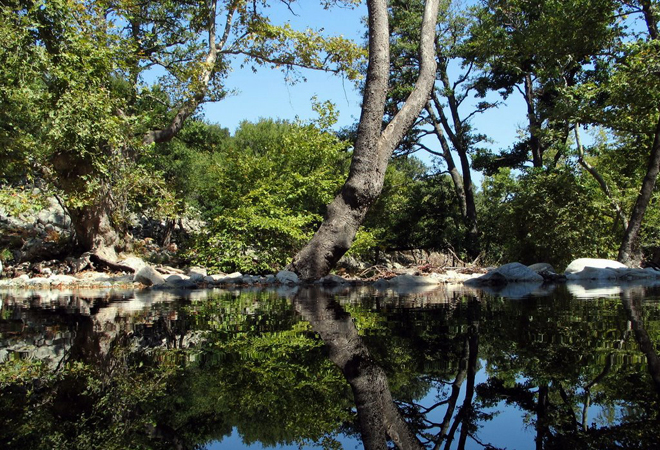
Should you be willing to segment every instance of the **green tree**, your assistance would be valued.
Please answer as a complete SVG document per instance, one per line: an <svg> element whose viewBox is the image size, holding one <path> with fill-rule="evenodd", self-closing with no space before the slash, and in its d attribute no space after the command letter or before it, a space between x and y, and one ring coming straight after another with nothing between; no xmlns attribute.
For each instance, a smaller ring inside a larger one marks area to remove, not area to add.
<svg viewBox="0 0 660 450"><path fill-rule="evenodd" d="M639 166L641 172L638 190L621 243L618 254L619 261L629 264L638 264L643 257L642 227L645 215L653 196L660 165L660 118L656 106L660 91L656 74L659 63L658 16L658 5L656 1L640 1L620 2L624 13L642 17L643 25L642 32L630 31L614 51L597 59L590 76L583 85L574 91L579 108L579 118L585 123L600 125L610 129L618 141L612 148L616 151L628 152L627 144L631 144L635 149L646 148Z"/></svg>
<svg viewBox="0 0 660 450"><path fill-rule="evenodd" d="M483 97L490 91L498 91L505 100L515 91L525 99L527 125L524 137L509 149L496 156L486 152L480 159L478 167L518 167L527 162L530 154L533 167L555 166L564 153L570 129L561 93L562 88L578 84L583 68L591 62L592 57L608 49L618 34L614 26L618 3L612 0L527 0L513 1L485 0L476 13L475 25L470 30L471 35L465 48L466 58L483 67L483 75L476 86ZM553 159L550 163L546 154L549 150Z"/></svg>
<svg viewBox="0 0 660 450"><path fill-rule="evenodd" d="M486 102L479 102L470 113L465 114L464 110L474 91L473 79L476 66L468 63L458 75L450 76L449 66L464 63L460 51L468 35L470 19L466 11L458 10L450 1L442 1L440 8L436 41L436 85L418 120L400 146L398 152L408 153L423 150L444 160L453 184L457 203L460 209L466 231L465 250L473 259L479 252L479 238L475 200L475 188L472 181L470 158L469 154L484 137L473 130L469 119L493 105ZM395 3L391 9L392 35L392 62L390 95L387 111L392 118L414 85L414 74L419 65L418 46L414 36L422 17L423 6L421 2L406 2L405 6ZM431 147L422 139L429 135L435 136L440 146L439 150ZM458 155L460 171L455 162L452 151Z"/></svg>
<svg viewBox="0 0 660 450"><path fill-rule="evenodd" d="M195 240L187 255L194 263L227 271L272 272L285 266L293 255L311 236L322 220L326 205L336 193L345 177L348 156L347 143L338 139L329 129L334 120L334 110L330 104L317 104L317 110L322 114L318 120L308 123L265 120L255 123L243 122L226 147L207 154L197 154L190 172L197 174L189 179L198 205L209 225Z"/></svg>
<svg viewBox="0 0 660 450"><path fill-rule="evenodd" d="M390 68L390 38L387 2L380 0L368 0L369 60L363 98L362 109L348 179L338 194L328 207L326 217L312 239L294 257L289 267L304 280L314 280L326 275L349 249L368 210L381 192L388 162L394 150L415 120L427 99L434 82L435 70L434 49L435 31L439 5L437 0L426 1L424 16L419 34L421 59L419 75L414 89L399 112L383 130L382 122L384 117Z"/></svg>
<svg viewBox="0 0 660 450"><path fill-rule="evenodd" d="M591 177L575 175L571 168L562 168L551 171L530 170L515 178L509 170L503 169L496 175L485 179L479 201L483 220L484 242L486 253L493 262L508 261L518 261L524 264L547 262L554 265L560 270L577 257L592 257L613 258L617 240L616 216ZM607 219L612 225L602 226Z"/></svg>
<svg viewBox="0 0 660 450"><path fill-rule="evenodd" d="M326 38L314 30L295 31L289 24L275 25L266 17L267 2L225 1L210 0L202 2L62 1L3 1L0 37L3 41L2 100L3 113L1 139L13 164L27 165L29 174L47 179L64 197L79 242L86 250L109 250L108 258L112 259L114 249L123 247L122 213L131 199L149 192L163 195L167 190L159 173L149 173L136 156L153 150L153 144L170 141L203 102L221 100L226 94L224 84L234 60L245 58L247 63L271 68L279 67L291 74L304 67L346 73L349 77L358 76L352 65L362 56L362 51L342 37ZM147 73L163 73L155 85L144 82Z"/></svg>

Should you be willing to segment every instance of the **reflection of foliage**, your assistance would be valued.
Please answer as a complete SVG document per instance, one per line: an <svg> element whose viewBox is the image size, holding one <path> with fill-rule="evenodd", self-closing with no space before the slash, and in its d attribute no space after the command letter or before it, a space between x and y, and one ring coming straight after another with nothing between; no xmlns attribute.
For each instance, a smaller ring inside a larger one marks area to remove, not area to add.
<svg viewBox="0 0 660 450"><path fill-rule="evenodd" d="M338 448L338 440L333 436L354 419L347 385L340 373L323 355L323 345L305 323L299 322L287 301L274 295L217 296L206 302L179 309L176 321L167 311L150 326L143 326L147 316L138 315L132 336L121 332L114 340L109 355L97 357L75 348L70 351L70 360L54 372L42 363L13 359L0 365L0 442L7 448L123 449L128 448L162 449L193 448L229 435L236 427L245 442L261 442L266 445L314 443L325 448ZM202 343L188 348L158 348L136 350L133 344L150 342L180 347L183 339L193 337Z"/></svg>
<svg viewBox="0 0 660 450"><path fill-rule="evenodd" d="M196 448L227 436L236 428L245 443L312 445L325 448L338 448L338 433L352 431L356 425L349 388L338 369L325 357L326 348L307 323L301 322L289 302L273 293L213 294L207 301L175 306L176 314L162 304L134 317L135 325L130 333L119 333L106 356L92 356L87 349L72 347L68 362L54 372L43 363L13 358L0 365L0 444L5 448ZM479 439L480 427L505 403L524 410L529 429L535 430L545 449L653 448L657 432L658 400L651 385L644 356L640 353L619 298L577 302L560 289L556 296L517 302L494 298L458 299L451 304L425 309L398 308L367 296L364 303L347 306L375 362L385 370L395 402L427 445L464 442L471 437ZM645 303L642 318L650 338L656 343L660 334L660 305ZM490 380L478 383L474 373L482 367ZM136 350L135 343L151 343L152 348ZM594 417L582 415L587 401ZM97 333L85 345L100 341Z"/></svg>
<svg viewBox="0 0 660 450"><path fill-rule="evenodd" d="M0 440L8 448L24 448L37 449L60 448L83 449L90 448L119 449L145 447L152 437L148 433L152 415L160 398L164 395L167 382L176 371L174 364L146 365L142 362L128 360L139 355L130 355L126 349L117 347L112 353L113 367L103 367L78 361L67 363L60 371L46 372L44 367L16 360L3 363L1 368L3 381L1 401L2 421ZM156 444L153 448L168 448Z"/></svg>

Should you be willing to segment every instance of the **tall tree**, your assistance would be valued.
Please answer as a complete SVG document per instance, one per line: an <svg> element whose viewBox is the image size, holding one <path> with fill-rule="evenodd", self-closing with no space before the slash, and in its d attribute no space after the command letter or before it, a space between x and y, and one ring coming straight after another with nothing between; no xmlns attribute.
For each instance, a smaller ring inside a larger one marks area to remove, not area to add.
<svg viewBox="0 0 660 450"><path fill-rule="evenodd" d="M658 100L660 96L660 85L658 81L658 70L660 70L660 42L658 34L658 2L650 0L626 1L641 10L648 33L648 38L644 41L638 42L631 48L631 52L621 67L622 81L630 83L625 95L634 94L629 97L641 102L642 108L646 114L638 118L646 118L645 122L652 126L647 128L645 134L650 137L650 148L646 172L619 249L618 260L626 264L636 264L640 262L642 256L638 244L640 231L645 214L651 200L660 168L660 116L657 103L648 98L649 94ZM643 94L643 98L638 98L639 94Z"/></svg>
<svg viewBox="0 0 660 450"><path fill-rule="evenodd" d="M468 35L470 20L466 12L453 7L451 1L446 0L441 2L436 43L436 58L437 64L436 85L417 122L407 137L400 150L406 153L421 149L444 160L453 183L456 196L467 233L466 253L473 258L479 254L479 237L474 185L472 179L469 153L474 150L474 146L486 137L474 132L470 123L472 116L496 105L486 102L479 102L468 114L464 111L475 89L472 79L475 71L475 65L461 59L461 48ZM394 10L392 15L393 43L392 74L392 97L388 104L388 114L394 115L414 84L414 73L419 64L418 47L411 38L421 19L423 8L422 2L405 2L405 6ZM440 150L431 148L422 139L429 135L435 136L440 146ZM463 65L463 71L452 77L449 70L450 64ZM457 153L460 164L456 164L452 152Z"/></svg>
<svg viewBox="0 0 660 450"><path fill-rule="evenodd" d="M136 163L136 155L156 150L154 145L171 140L203 102L221 100L227 93L224 83L234 61L241 57L241 63L293 71L299 68L312 68L346 73L349 77L358 76L352 66L364 52L342 37L326 38L314 30L295 30L289 24L275 25L267 17L267 1L226 0L137 2L108 0L40 1L18 0L1 3L2 26L0 37L9 44L2 60L11 64L2 70L2 106L8 105L21 114L1 116L2 139L15 157L32 166L35 175L47 179L63 196L80 244L85 250L109 250L109 257L124 244L121 233L121 212L130 196L144 195L145 191L163 189L156 174L150 174ZM147 83L144 78L151 73L163 73L156 83ZM22 75L24 56L30 56L28 76ZM28 154L36 146L39 151Z"/></svg>
<svg viewBox="0 0 660 450"><path fill-rule="evenodd" d="M313 280L327 275L349 248L369 208L378 197L382 189L386 169L393 151L413 123L428 100L435 78L434 40L439 4L439 0L427 0L419 36L421 60L419 75L414 89L400 110L383 130L383 124L390 69L390 36L387 0L368 0L369 59L360 120L348 178L338 195L328 206L326 218L310 242L295 255L289 267L304 280Z"/></svg>
<svg viewBox="0 0 660 450"><path fill-rule="evenodd" d="M522 139L500 155L485 155L479 163L483 168L510 167L520 167L531 159L532 167L555 166L564 153L565 144L570 134L570 130L560 94L562 88L575 85L584 66L590 63L590 58L608 45L615 34L612 24L615 20L615 2L611 0L517 0L513 1L493 0L484 0L478 12L466 50L467 56L485 69L479 84L480 94L484 96L490 91L498 91L505 100L514 92L518 92L524 100L527 126ZM552 148L555 152L553 160L548 162L547 153Z"/></svg>

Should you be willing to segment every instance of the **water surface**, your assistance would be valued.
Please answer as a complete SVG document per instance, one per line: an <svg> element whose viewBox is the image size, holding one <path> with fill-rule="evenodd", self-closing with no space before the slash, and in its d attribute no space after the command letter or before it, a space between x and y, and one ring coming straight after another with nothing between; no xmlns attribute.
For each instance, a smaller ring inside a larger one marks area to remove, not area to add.
<svg viewBox="0 0 660 450"><path fill-rule="evenodd" d="M652 285L607 285L576 284L552 286L516 286L485 292L457 286L382 291L367 287L326 289L315 288L167 291L2 291L0 297L0 449L98 449L383 448L397 444L402 448L473 449L660 448L658 401L660 397L660 287Z"/></svg>

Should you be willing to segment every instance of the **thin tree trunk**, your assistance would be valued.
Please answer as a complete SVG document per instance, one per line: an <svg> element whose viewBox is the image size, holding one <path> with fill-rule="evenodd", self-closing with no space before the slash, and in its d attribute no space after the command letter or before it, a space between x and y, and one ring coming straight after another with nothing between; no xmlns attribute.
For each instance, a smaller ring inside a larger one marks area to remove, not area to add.
<svg viewBox="0 0 660 450"><path fill-rule="evenodd" d="M543 153L540 138L538 134L541 128L537 118L534 106L533 81L530 74L526 74L524 80L525 95L524 95L527 107L527 114L529 123L530 141L532 156L533 167L538 168L543 167Z"/></svg>
<svg viewBox="0 0 660 450"><path fill-rule="evenodd" d="M464 190L463 178L461 174L458 170L451 155L451 151L443 130L429 102L428 104L427 102L426 109L433 126L434 132L440 143L443 151L441 155L447 164L447 168L454 186L454 190L458 200L462 217L467 221L468 211L465 188Z"/></svg>
<svg viewBox="0 0 660 450"><path fill-rule="evenodd" d="M439 0L427 0L421 28L420 54L420 72L415 87L403 106L383 131L382 126L388 85L390 62L388 12L386 0L368 0L369 58L362 110L358 129L358 133L348 178L339 194L328 207L325 220L309 243L295 255L289 269L297 273L301 279L310 281L327 275L349 248L369 208L378 197L382 189L387 165L394 149L415 120L427 101L435 80L434 38L439 4Z"/></svg>
<svg viewBox="0 0 660 450"><path fill-rule="evenodd" d="M660 117L659 119L656 128L646 173L638 196L634 207L619 250L618 261L627 265L639 264L641 257L640 250L635 248L638 244L639 234L644 216L651 199L660 168Z"/></svg>
<svg viewBox="0 0 660 450"><path fill-rule="evenodd" d="M460 117L459 109L459 104L453 93L451 85L446 71L446 67L442 67L440 71L440 75L445 89L448 93L447 98L452 119L453 129L442 109L442 106L434 91L432 95L433 102L439 113L440 120L455 150L459 156L462 174L462 192L464 196L465 211L463 215L464 221L468 231L467 253L471 258L475 258L479 254L480 249L476 203L475 202L474 188L471 176L471 168L468 156L468 143L466 142L463 122Z"/></svg>
<svg viewBox="0 0 660 450"><path fill-rule="evenodd" d="M578 152L578 161L581 166L587 170L598 183L604 193L609 200L612 207L616 212L622 222L624 229L628 228L628 219L620 206L612 194L606 182L602 177L599 172L584 159L584 149L581 142L579 131L580 124L576 122L574 130Z"/></svg>

